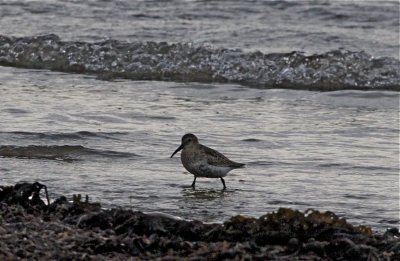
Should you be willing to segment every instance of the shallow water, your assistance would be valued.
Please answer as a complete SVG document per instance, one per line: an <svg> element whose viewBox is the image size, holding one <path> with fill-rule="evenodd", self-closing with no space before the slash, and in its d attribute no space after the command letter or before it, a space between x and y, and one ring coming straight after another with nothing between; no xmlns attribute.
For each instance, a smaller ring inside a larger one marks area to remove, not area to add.
<svg viewBox="0 0 400 261"><path fill-rule="evenodd" d="M159 211L186 218L210 222L222 221L234 214L258 216L282 207L290 207L302 210L310 208L334 211L356 224L370 225L379 230L399 225L398 212L399 165L398 110L399 96L398 92L360 91L312 92L308 91L252 89L237 85L136 81L102 81L84 75L0 67L0 166L1 184L13 184L22 180L46 183L53 199L58 195L87 194L94 200L102 202L105 207L124 206L143 211ZM171 159L169 157L179 144L182 134L194 132L203 144L218 150L233 160L246 163L246 168L232 171L226 179L228 190L222 193L220 180L198 178L196 190L189 188L193 178L182 167L178 155Z"/></svg>
<svg viewBox="0 0 400 261"><path fill-rule="evenodd" d="M303 210L309 208L334 211L356 224L370 225L381 231L390 226L399 226L399 93L379 90L400 90L399 51L399 5L398 1L244 1L74 1L43 1L0 1L0 64L13 67L0 67L0 176L3 184L37 180L46 184L53 199L60 195L86 194L106 207L124 206L143 211L159 211L186 218L218 223L235 214L259 216L283 206ZM198 179L196 190L189 188L193 178L181 165L179 155L169 158L180 142L181 136L189 131L195 133L203 144L218 150L233 160L246 163L246 168L232 171L226 179L228 189L223 193L220 180ZM370 89L366 92L351 90L326 93L276 89L257 89L278 87L296 89L333 90L344 89ZM95 78L112 80L124 77L132 80L157 79L163 81L102 81ZM66 74L55 71L77 72L81 74ZM30 68L43 68L52 70L35 70Z"/></svg>

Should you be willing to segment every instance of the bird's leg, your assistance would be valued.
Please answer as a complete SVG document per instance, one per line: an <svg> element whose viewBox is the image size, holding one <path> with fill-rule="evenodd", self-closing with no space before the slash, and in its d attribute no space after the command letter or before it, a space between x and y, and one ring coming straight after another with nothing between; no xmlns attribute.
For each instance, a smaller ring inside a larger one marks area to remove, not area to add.
<svg viewBox="0 0 400 261"><path fill-rule="evenodd" d="M194 190L195 187L196 177L195 175L194 180L191 186Z"/></svg>
<svg viewBox="0 0 400 261"><path fill-rule="evenodd" d="M221 176L220 178L223 185L223 190L227 189L226 188L225 182L223 178Z"/></svg>

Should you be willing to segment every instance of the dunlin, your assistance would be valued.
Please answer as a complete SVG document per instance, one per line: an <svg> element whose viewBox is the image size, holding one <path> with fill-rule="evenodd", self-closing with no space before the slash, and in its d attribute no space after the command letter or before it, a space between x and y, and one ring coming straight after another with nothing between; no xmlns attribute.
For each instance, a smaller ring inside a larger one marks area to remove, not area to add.
<svg viewBox="0 0 400 261"><path fill-rule="evenodd" d="M181 160L183 165L187 171L194 175L194 180L191 186L194 188L197 176L198 177L215 178L220 178L223 185L223 189L227 189L223 178L228 174L228 172L234 169L243 167L246 164L234 162L230 160L222 154L217 151L203 145L199 143L198 139L195 135L191 134L185 134L182 138L181 144L174 152L171 156L171 158L178 152L182 150L181 156Z"/></svg>

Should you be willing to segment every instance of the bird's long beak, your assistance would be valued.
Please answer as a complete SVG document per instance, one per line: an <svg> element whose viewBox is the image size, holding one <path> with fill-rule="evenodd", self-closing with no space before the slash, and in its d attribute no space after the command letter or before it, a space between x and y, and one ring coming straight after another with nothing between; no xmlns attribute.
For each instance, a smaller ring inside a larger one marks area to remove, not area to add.
<svg viewBox="0 0 400 261"><path fill-rule="evenodd" d="M182 149L183 149L183 145L180 145L174 152L171 156L170 158L171 158L178 152Z"/></svg>

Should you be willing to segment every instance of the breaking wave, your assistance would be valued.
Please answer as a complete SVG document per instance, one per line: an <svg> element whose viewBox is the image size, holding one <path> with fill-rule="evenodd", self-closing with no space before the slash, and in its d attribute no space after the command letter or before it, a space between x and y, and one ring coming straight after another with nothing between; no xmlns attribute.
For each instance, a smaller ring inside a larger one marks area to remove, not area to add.
<svg viewBox="0 0 400 261"><path fill-rule="evenodd" d="M323 90L360 89L400 90L400 61L394 58L386 57L376 58L363 51L334 50L326 53L311 55L307 56L300 52L266 54L259 52L248 53L235 49L214 48L210 46L187 43L145 42L136 42L130 43L114 40L109 40L95 43L62 41L57 35L51 34L42 36L17 38L17 37L0 36L0 65L68 72L97 74L100 79L109 80L116 78L124 78L134 80L148 80L231 83L235 83L260 88L281 88Z"/></svg>

